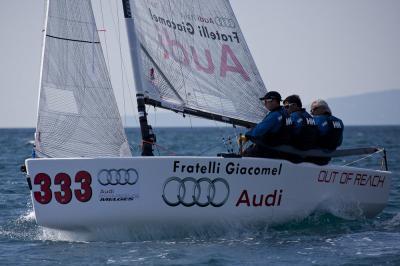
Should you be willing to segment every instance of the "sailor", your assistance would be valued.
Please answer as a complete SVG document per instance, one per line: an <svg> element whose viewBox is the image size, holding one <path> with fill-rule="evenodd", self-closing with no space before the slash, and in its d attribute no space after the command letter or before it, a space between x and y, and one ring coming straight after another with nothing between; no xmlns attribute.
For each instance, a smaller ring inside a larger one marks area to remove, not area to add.
<svg viewBox="0 0 400 266"><path fill-rule="evenodd" d="M294 147L301 150L307 150L315 148L318 135L318 129L315 122L313 117L302 107L302 103L300 97L296 95L289 96L283 101L284 107L290 117L291 122L290 129L290 144Z"/></svg>
<svg viewBox="0 0 400 266"><path fill-rule="evenodd" d="M273 147L289 143L289 137L285 127L287 115L285 110L281 105L281 95L275 91L270 91L263 97L259 99L264 101L265 106L269 111L265 118L258 124L244 135L241 140L244 142L251 140L254 144L244 151L244 156L255 157L282 158L282 154L279 152L272 149L268 149L268 147Z"/></svg>
<svg viewBox="0 0 400 266"><path fill-rule="evenodd" d="M342 144L344 127L342 120L332 115L332 113L326 101L320 99L315 101L311 105L311 113L313 116L317 126L319 135L317 141L317 147L330 151L333 151ZM320 160L315 163L326 164L330 161L330 158L326 158L325 160Z"/></svg>

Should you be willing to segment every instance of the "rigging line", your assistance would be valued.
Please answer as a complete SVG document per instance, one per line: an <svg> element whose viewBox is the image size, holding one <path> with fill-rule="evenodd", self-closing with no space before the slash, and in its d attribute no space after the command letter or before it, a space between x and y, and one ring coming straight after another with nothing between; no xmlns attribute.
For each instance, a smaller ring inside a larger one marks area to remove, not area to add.
<svg viewBox="0 0 400 266"><path fill-rule="evenodd" d="M193 130L192 117L189 113L189 120L192 131Z"/></svg>
<svg viewBox="0 0 400 266"><path fill-rule="evenodd" d="M342 166L349 166L358 162L364 160L373 156L376 154L383 152L382 148L381 150L380 148L379 150L362 158L349 163Z"/></svg>
<svg viewBox="0 0 400 266"><path fill-rule="evenodd" d="M123 99L124 117L124 123L126 126L127 122L126 109L125 90L124 81L123 60L122 49L121 43L121 39L120 20L120 15L119 13L120 11L117 5L117 21L118 39L119 48L120 58L121 78L121 85L123 92Z"/></svg>
<svg viewBox="0 0 400 266"><path fill-rule="evenodd" d="M217 145L213 144L209 146L198 154L197 156L201 156L205 154L207 152L212 151L217 149L219 145Z"/></svg>
<svg viewBox="0 0 400 266"><path fill-rule="evenodd" d="M235 144L236 148L239 148L239 145L237 141L239 137L238 131L237 127L233 125L233 129L235 137Z"/></svg>
<svg viewBox="0 0 400 266"><path fill-rule="evenodd" d="M160 148L161 149L170 153L169 155L175 156L178 154L174 152L154 142L142 140L142 146L144 142L145 143L153 145Z"/></svg>
<svg viewBox="0 0 400 266"><path fill-rule="evenodd" d="M108 70L110 74L110 61L108 45L106 32L104 29L103 33L104 41L106 50L107 64ZM100 0L101 20L102 18L102 28L105 29L105 23L103 9L103 0Z"/></svg>
<svg viewBox="0 0 400 266"><path fill-rule="evenodd" d="M168 86L170 86L172 90L179 99L180 101L181 99L182 103L185 103L184 99L180 96L178 92L175 88L171 83L169 80L161 70L157 63L155 61L149 53L142 43L140 43L140 46L142 50L154 66L165 81L166 82Z"/></svg>
<svg viewBox="0 0 400 266"><path fill-rule="evenodd" d="M190 114L189 116L190 128L193 129L192 117Z"/></svg>
<svg viewBox="0 0 400 266"><path fill-rule="evenodd" d="M157 110L155 106L154 107L154 127L157 127ZM153 130L154 132L154 129Z"/></svg>
<svg viewBox="0 0 400 266"><path fill-rule="evenodd" d="M129 146L132 150L134 152L139 152L140 150L140 145L134 142L131 144L129 144Z"/></svg>

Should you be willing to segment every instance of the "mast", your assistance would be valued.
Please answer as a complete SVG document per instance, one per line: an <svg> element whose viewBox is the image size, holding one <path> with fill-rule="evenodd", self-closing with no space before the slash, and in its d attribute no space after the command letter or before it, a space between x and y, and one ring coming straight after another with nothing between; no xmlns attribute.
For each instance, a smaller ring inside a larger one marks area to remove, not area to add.
<svg viewBox="0 0 400 266"><path fill-rule="evenodd" d="M143 89L143 83L142 76L140 72L141 67L140 50L140 44L138 40L136 32L134 19L132 16L131 8L129 0L122 0L123 7L128 37L130 45L130 51L132 66L133 67L137 101L138 112L143 144L142 147L142 156L153 156L153 145L155 138L150 125L148 124L145 103L145 97Z"/></svg>

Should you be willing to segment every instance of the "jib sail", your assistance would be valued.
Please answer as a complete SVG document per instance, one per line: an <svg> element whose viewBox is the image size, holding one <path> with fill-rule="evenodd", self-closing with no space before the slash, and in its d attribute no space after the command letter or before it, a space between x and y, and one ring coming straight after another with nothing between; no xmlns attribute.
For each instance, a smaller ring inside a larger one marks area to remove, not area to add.
<svg viewBox="0 0 400 266"><path fill-rule="evenodd" d="M97 157L130 156L131 154L118 109L103 54L97 30L90 0L49 0L43 52L37 127L35 144L38 156L55 157Z"/></svg>

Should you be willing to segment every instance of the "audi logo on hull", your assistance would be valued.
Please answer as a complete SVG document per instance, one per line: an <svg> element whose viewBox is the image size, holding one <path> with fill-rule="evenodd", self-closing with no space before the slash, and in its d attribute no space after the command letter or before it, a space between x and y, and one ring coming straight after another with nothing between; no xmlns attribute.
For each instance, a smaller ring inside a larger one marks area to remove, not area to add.
<svg viewBox="0 0 400 266"><path fill-rule="evenodd" d="M196 179L191 177L187 177L183 179L176 177L171 177L164 182L163 189L163 193L162 197L165 203L171 207L175 207L181 204L186 207L190 207L196 205L200 207L206 207L210 205L214 207L220 207L224 205L227 201L229 197L230 191L229 184L225 179L219 178L212 180L208 178L204 178ZM168 199L165 194L166 187L170 187L175 185L177 190L176 199ZM225 188L219 192L217 192L216 188L217 183L222 184ZM190 182L193 187L192 192L186 187ZM217 193L219 199L222 194L223 198L221 200L217 201ZM206 184L206 189L202 189L202 183ZM191 194L191 197L186 195L187 193ZM190 197L190 200L185 199Z"/></svg>
<svg viewBox="0 0 400 266"><path fill-rule="evenodd" d="M139 177L138 173L135 169L131 168L129 169L108 169L110 170L105 169L101 170L98 174L98 181L101 185L105 186L126 185L135 185L138 181Z"/></svg>

